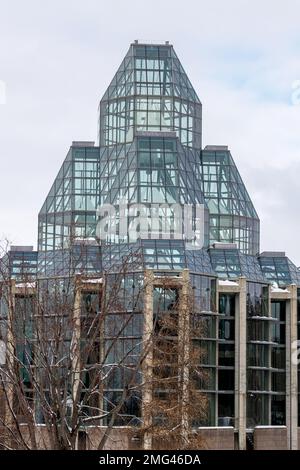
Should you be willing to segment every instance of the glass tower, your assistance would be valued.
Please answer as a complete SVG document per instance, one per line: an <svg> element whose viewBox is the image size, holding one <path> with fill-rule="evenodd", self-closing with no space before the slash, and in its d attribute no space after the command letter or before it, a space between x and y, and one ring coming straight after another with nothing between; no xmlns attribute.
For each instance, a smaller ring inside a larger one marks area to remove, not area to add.
<svg viewBox="0 0 300 470"><path fill-rule="evenodd" d="M138 132L149 131L174 131L182 145L194 149L201 150L201 126L202 106L172 46L167 44L155 46L132 44L130 48L100 103L99 130L99 138L100 146L109 146L134 142L133 141Z"/></svg>
<svg viewBox="0 0 300 470"><path fill-rule="evenodd" d="M207 265L207 247L215 242L234 243L243 255L256 255L259 251L259 219L230 153L226 147L207 147L202 150L202 105L171 44L149 45L133 43L101 100L99 107L99 147L90 142L73 142L69 152L39 214L39 273L63 273L70 259L66 252L72 244L72 268L91 271L100 269L101 258L109 259L108 253L124 252L137 244L164 256L164 267L171 269L175 265L172 256L178 257L178 266L191 268L191 262L194 271L211 272L213 267ZM188 233L187 222L192 231ZM79 252L82 259L78 263Z"/></svg>

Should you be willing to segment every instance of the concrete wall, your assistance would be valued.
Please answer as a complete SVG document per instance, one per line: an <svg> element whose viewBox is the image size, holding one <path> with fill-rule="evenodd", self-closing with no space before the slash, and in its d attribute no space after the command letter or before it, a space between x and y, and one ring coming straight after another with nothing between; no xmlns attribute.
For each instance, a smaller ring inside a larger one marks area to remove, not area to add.
<svg viewBox="0 0 300 470"><path fill-rule="evenodd" d="M287 439L287 428L284 426L270 427L272 426L259 426L254 429L253 438L255 450L288 450ZM203 439L203 450L234 450L234 427L207 427L198 429L199 434ZM142 440L137 438L132 428L123 427L121 428L114 428L111 432L104 448L106 450L135 450L142 449ZM83 449L96 450L105 431L104 427L89 427L86 436L81 438L79 444L79 449ZM48 438L48 434L45 426L37 426L36 431L36 436L39 449L51 449ZM22 424L22 434L30 443L27 426ZM300 433L298 433L298 448L300 448ZM153 443L153 448L159 449L160 446Z"/></svg>
<svg viewBox="0 0 300 470"><path fill-rule="evenodd" d="M15 432L15 438L12 438L10 432L2 426L0 428L0 434L1 438L5 444L9 447L13 449L26 449L23 443L24 442L31 448L32 444L31 443L30 435L28 427L26 424L20 424L20 432L22 436L22 439L19 439L19 434ZM45 426L36 426L35 432L35 436L37 443L37 448L41 450L51 449L51 447L47 430Z"/></svg>
<svg viewBox="0 0 300 470"><path fill-rule="evenodd" d="M200 428L198 431L203 440L202 450L234 450L234 431L233 427L208 427L206 428ZM104 447L105 450L136 450L143 449L143 444L142 439L137 437L132 428L126 427L114 428L111 431ZM96 450L105 432L105 428L101 427L88 427L86 435L82 434L79 441L79 449ZM45 426L36 426L36 437L39 450L51 449L48 433ZM21 425L23 438L30 444L29 434L27 425ZM165 447L153 442L153 449L165 449Z"/></svg>
<svg viewBox="0 0 300 470"><path fill-rule="evenodd" d="M208 427L199 429L199 433L203 438L203 446L205 450L234 450L234 427Z"/></svg>
<svg viewBox="0 0 300 470"><path fill-rule="evenodd" d="M234 450L234 431L233 427L208 427L199 429L198 432L203 439L203 449L208 450ZM115 428L111 433L105 447L106 450L128 449L133 450L142 448L142 443L140 440L136 440L131 428ZM89 449L96 449L104 432L104 428L90 428L88 432L88 438L87 440ZM161 446L153 444L153 449L159 449Z"/></svg>
<svg viewBox="0 0 300 470"><path fill-rule="evenodd" d="M284 426L271 427L269 426L257 426L254 430L254 450L288 450L287 441L287 428Z"/></svg>
<svg viewBox="0 0 300 470"><path fill-rule="evenodd" d="M136 439L134 434L131 428L121 427L123 428L115 428L110 431L109 436L106 443L104 447L105 450L135 450L142 449L142 443L140 439ZM87 432L86 447L89 450L96 450L105 432L105 428L101 427L90 427Z"/></svg>

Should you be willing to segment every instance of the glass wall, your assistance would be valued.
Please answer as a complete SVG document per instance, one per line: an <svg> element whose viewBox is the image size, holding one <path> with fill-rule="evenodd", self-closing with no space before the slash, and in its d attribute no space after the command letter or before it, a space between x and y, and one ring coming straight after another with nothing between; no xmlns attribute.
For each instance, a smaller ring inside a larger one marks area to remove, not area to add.
<svg viewBox="0 0 300 470"><path fill-rule="evenodd" d="M99 148L91 146L79 146L73 145L70 150L59 172L51 189L39 214L39 236L38 243L39 257L39 273L67 274L63 271L70 269L79 253L78 249L75 248L76 253L72 251L73 246L83 244L89 245L92 240L95 244L97 218L95 213L99 203L100 172L99 167ZM82 260L88 272L91 259L82 256Z"/></svg>
<svg viewBox="0 0 300 470"><path fill-rule="evenodd" d="M208 213L198 179L196 177L195 169L199 165L199 161L194 153L183 148L175 137L149 136L147 137L137 137L130 148L124 148L119 152L101 153L101 175L100 198L101 204L110 204L114 206L113 213L107 213L104 208L101 217L101 238L108 243L132 243L139 239L180 239L192 243L197 240L199 249L208 244ZM142 204L136 207L136 203Z"/></svg>
<svg viewBox="0 0 300 470"><path fill-rule="evenodd" d="M99 134L100 146L110 146L132 142L136 131L174 131L183 145L201 149L201 104L171 45L152 46L148 45L138 45L132 44L125 58L100 103Z"/></svg>
<svg viewBox="0 0 300 470"><path fill-rule="evenodd" d="M269 304L268 291L268 286L256 283L247 283L247 401L247 425L250 429L257 425L285 425L285 392L286 388L285 375L285 343L286 301L273 301Z"/></svg>
<svg viewBox="0 0 300 470"><path fill-rule="evenodd" d="M201 369L199 383L199 391L206 398L207 410L198 425L209 426L215 426L217 423L217 335L216 290L216 279L204 276L196 275L191 275L191 280L193 292L193 304L191 307L193 314L193 319L199 326L197 335L194 339L195 346L200 353L199 362Z"/></svg>
<svg viewBox="0 0 300 470"><path fill-rule="evenodd" d="M278 284L278 287L284 288L288 285L294 283L299 285L300 281L300 273L296 266L285 256L279 253L265 252L258 257L262 272L265 278L269 281L273 283Z"/></svg>
<svg viewBox="0 0 300 470"><path fill-rule="evenodd" d="M259 219L252 202L231 155L228 150L213 150L205 149L202 151L201 182L203 187L203 191L210 213L210 243L216 242L235 243L242 253L256 255L259 251L259 232L260 228Z"/></svg>
<svg viewBox="0 0 300 470"><path fill-rule="evenodd" d="M272 322L271 340L273 343L271 353L271 365L272 369L271 376L271 388L272 392L271 401L271 425L284 425L286 418L286 399L285 395L286 391L286 301L272 300L271 306Z"/></svg>
<svg viewBox="0 0 300 470"><path fill-rule="evenodd" d="M108 412L113 410L119 404L123 405L115 417L114 425L122 426L140 423L141 409L141 373L141 362L143 346L142 338L143 332L143 312L142 308L143 294L143 274L128 273L125 277L118 275L110 275L109 279L104 325L104 334L105 342L103 363L107 365L105 381L103 399L103 408ZM102 424L108 424L111 418L110 414Z"/></svg>
<svg viewBox="0 0 300 470"><path fill-rule="evenodd" d="M220 293L219 298L218 339L218 425L223 426L234 426L234 417L235 413L234 402L235 378L235 322L236 300L236 295Z"/></svg>
<svg viewBox="0 0 300 470"><path fill-rule="evenodd" d="M300 341L300 289L297 289L297 340ZM300 365L298 362L298 428L300 425L300 385L299 387L300 381ZM299 344L298 342L298 346L299 348Z"/></svg>
<svg viewBox="0 0 300 470"><path fill-rule="evenodd" d="M0 260L0 279L7 279L11 278L21 282L29 282L34 280L36 276L37 270L37 263L38 255L37 251L33 251L33 247L25 247L11 246L11 248Z"/></svg>

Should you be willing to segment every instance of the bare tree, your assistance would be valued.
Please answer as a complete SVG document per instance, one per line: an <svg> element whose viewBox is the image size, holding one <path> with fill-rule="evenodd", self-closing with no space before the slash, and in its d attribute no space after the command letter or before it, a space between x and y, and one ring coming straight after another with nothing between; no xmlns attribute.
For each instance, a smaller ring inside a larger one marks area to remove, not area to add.
<svg viewBox="0 0 300 470"><path fill-rule="evenodd" d="M144 436L149 440L148 448L165 449L198 449L204 446L204 438L196 430L206 417L207 411L207 398L200 390L209 378L201 366L204 356L200 343L204 328L201 314L194 309L193 294L189 285L185 291L183 287L179 288L171 279L171 288L169 279L162 279L158 291L157 308L153 316L152 364L150 368L149 387L151 391L151 398L144 406L144 413L147 417L139 431Z"/></svg>
<svg viewBox="0 0 300 470"><path fill-rule="evenodd" d="M117 426L131 427L147 448L150 433L153 447L157 438L169 436L168 446L174 448L189 448L200 444L200 439L192 430L198 418L205 410L205 400L197 390L196 382L203 373L199 368L201 352L192 337L199 337L199 328L193 325L191 312L185 307L192 292L186 292L184 302L161 315L160 301L149 331L145 335L145 291L154 289L141 270L142 262L140 252L134 252L125 257L116 265L98 275L75 274L76 269L60 276L34 279L25 276L17 280L11 278L6 265L1 265L1 344L6 350L0 365L3 411L0 415L0 445L6 449L79 449L82 445L82 438L88 441L84 446L101 449L113 446L113 432ZM94 440L91 436L96 429L101 431ZM145 368L151 358L152 364ZM197 401L197 413L194 405Z"/></svg>
<svg viewBox="0 0 300 470"><path fill-rule="evenodd" d="M16 281L7 277L8 270L2 264L1 301L1 339L6 348L5 363L0 366L1 379L5 405L5 415L1 419L6 438L1 444L6 448L26 448L37 449L40 445L54 449L76 449L80 445L79 438L90 426L104 426L104 431L98 445L99 449L106 445L110 432L122 419L126 406L133 395L138 395L135 389L140 388L140 371L142 359L142 338L132 339L132 348L120 348L124 341L126 331L133 321L141 302L142 289L138 287L131 301L131 309L124 305L125 295L124 283L132 278L130 270L137 261L139 255L128 255L115 271L102 273L101 277L78 275L72 275L34 280L25 277ZM123 390L117 400L111 400L106 390L120 372L124 376L127 371ZM39 425L43 432L37 437L36 429ZM126 416L128 422L135 416Z"/></svg>

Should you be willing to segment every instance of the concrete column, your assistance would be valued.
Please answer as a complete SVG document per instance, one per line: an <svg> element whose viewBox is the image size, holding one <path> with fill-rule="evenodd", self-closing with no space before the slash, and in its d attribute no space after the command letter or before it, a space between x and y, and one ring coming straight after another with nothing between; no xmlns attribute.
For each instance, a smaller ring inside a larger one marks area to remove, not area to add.
<svg viewBox="0 0 300 470"><path fill-rule="evenodd" d="M220 292L218 282L217 280L217 284L216 291L217 291L216 298L216 311L218 315L214 318L213 317L213 321L215 321L215 330L216 344L214 358L216 369L215 386L215 390L219 389L218 373L219 365L219 323L220 317L219 310ZM219 419L218 408L219 394L215 392L214 415L214 426L218 426ZM236 417L236 412L235 415Z"/></svg>
<svg viewBox="0 0 300 470"><path fill-rule="evenodd" d="M81 325L81 289L80 280L78 277L75 281L75 293L73 315L73 330L71 352L72 366L73 378L72 387L72 391L73 405L75 405L77 398L77 394L80 381L80 347Z"/></svg>
<svg viewBox="0 0 300 470"><path fill-rule="evenodd" d="M297 341L297 285L292 285L287 288L291 294L290 301L287 301L286 318L286 415L287 437L287 447L291 450L298 450L298 391L297 380L297 370L298 368L297 361L293 359L293 355Z"/></svg>
<svg viewBox="0 0 300 470"><path fill-rule="evenodd" d="M5 386L6 390L5 405L5 414L4 418L5 422L5 426L7 431L6 438L8 446L10 445L11 441L11 433L7 430L12 430L14 423L14 419L11 410L13 410L14 387L13 383L14 379L15 349L14 321L15 319L15 280L10 280L8 287L7 296L8 294L7 303L8 307L7 318L7 327L6 350L6 365L8 373L7 377L5 377L6 382L7 381Z"/></svg>
<svg viewBox="0 0 300 470"><path fill-rule="evenodd" d="M104 374L105 368L104 369L105 359L105 319L108 313L106 305L107 283L107 278L103 272L102 279L101 291L100 314L100 321L99 342L100 340L99 347L99 356L101 367L101 374ZM104 411L104 381L102 376L99 387L99 409Z"/></svg>
<svg viewBox="0 0 300 470"><path fill-rule="evenodd" d="M272 314L271 293L271 285L269 285L268 288L268 316L272 318ZM272 397L273 396L269 395L268 406L268 422L271 426L272 418ZM268 333L268 338L269 342L272 342L272 337L273 333L272 330L272 326L273 322L269 320ZM269 367L272 367L272 347L268 347L268 363ZM268 390L271 391L272 389L272 374L269 370L268 377Z"/></svg>
<svg viewBox="0 0 300 470"><path fill-rule="evenodd" d="M245 277L241 277L239 280L240 291L236 301L235 324L235 426L238 431L238 444L239 450L246 450L246 403L247 381L247 337L246 333L247 321L247 312L246 308L247 302L247 283Z"/></svg>
<svg viewBox="0 0 300 470"><path fill-rule="evenodd" d="M151 405L152 399L152 378L153 356L152 337L153 339L153 293L154 275L152 270L146 270L144 277L144 311L143 334L143 351L144 357L142 366L143 376L143 393L142 412L143 424L146 431L144 435L144 441L143 445L145 450L152 450L152 435L151 430L147 433L147 429L151 429L152 421Z"/></svg>
<svg viewBox="0 0 300 470"><path fill-rule="evenodd" d="M179 295L178 330L178 354L179 382L180 380L179 388L181 395L181 432L183 442L188 443L189 418L188 410L189 404L189 372L190 326L189 303L190 294L189 293L190 286L189 285L189 270L185 269L182 274L182 284Z"/></svg>

